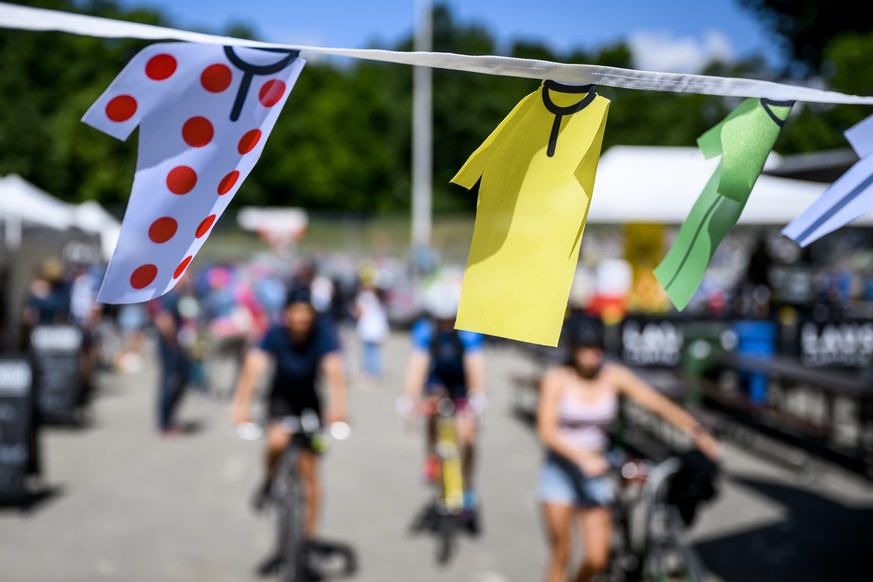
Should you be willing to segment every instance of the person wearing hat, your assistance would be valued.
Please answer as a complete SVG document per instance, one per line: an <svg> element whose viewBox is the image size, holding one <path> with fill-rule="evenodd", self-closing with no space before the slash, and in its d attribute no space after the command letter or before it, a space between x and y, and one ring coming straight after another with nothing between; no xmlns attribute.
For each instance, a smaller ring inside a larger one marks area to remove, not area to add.
<svg viewBox="0 0 873 582"><path fill-rule="evenodd" d="M610 443L608 431L617 415L619 397L623 397L655 413L686 434L706 457L716 461L720 455L720 445L693 416L643 381L624 365L604 361L604 327L601 320L574 315L565 324L563 341L568 348L566 361L546 372L540 385L537 415L537 434L547 453L540 474L537 496L540 503L550 548L546 582L565 582L568 578L568 566L572 551L571 527L574 522L579 525L584 543L583 559L574 579L581 582L590 580L605 568L610 555L612 490L606 453Z"/></svg>
<svg viewBox="0 0 873 582"><path fill-rule="evenodd" d="M238 425L251 422L251 404L259 378L272 360L274 370L266 398L266 449L264 482L259 486L254 500L256 509L262 509L268 500L270 482L279 460L291 437L281 420L291 416L299 417L313 411L324 426L346 421L346 387L343 360L337 336L326 326L318 322L308 287L299 287L290 289L286 300L282 321L269 329L260 342L247 351L238 383L232 410L233 421ZM321 489L318 477L318 448L311 443L300 452L300 473L306 484L306 498L305 534L310 541L315 536L321 495ZM320 389L322 375L329 389L327 406L323 407Z"/></svg>

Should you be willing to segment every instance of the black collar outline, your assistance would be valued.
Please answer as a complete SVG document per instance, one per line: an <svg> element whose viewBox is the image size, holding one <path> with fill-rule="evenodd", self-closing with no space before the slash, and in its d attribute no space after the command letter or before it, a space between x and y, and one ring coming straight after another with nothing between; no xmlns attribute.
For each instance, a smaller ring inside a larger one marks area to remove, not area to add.
<svg viewBox="0 0 873 582"><path fill-rule="evenodd" d="M555 117L552 128L547 149L547 157L553 157L555 153L562 116L575 114L586 107L597 97L596 88L594 84L582 85L566 85L550 80L545 80L543 84L542 95L544 105ZM550 90L571 94L587 94L578 102L569 106L561 107L554 103L549 94Z"/></svg>
<svg viewBox="0 0 873 582"><path fill-rule="evenodd" d="M772 107L793 107L795 101L778 101L765 98L761 98L760 101L762 107L771 119L782 129L787 121L784 119L780 119L772 109Z"/></svg>
<svg viewBox="0 0 873 582"><path fill-rule="evenodd" d="M263 49L255 49L268 52L281 53L286 55L276 62L266 65L254 65L243 60L234 51L233 46L223 46L225 54L232 64L243 72L243 77L234 102L230 117L230 121L237 121L240 115L254 75L269 75L280 71L285 68L299 56L299 50L273 49L269 48Z"/></svg>

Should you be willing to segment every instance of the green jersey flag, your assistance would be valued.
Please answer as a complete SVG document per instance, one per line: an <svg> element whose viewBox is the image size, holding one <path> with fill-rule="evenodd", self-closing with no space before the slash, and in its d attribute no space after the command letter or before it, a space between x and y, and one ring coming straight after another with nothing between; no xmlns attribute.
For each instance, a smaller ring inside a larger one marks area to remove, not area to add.
<svg viewBox="0 0 873 582"><path fill-rule="evenodd" d="M673 304L680 310L685 308L701 283L707 267L717 247L738 220L768 156L793 106L793 102L783 102L764 99L746 99L725 119L698 138L698 146L707 159L721 155L720 163L681 226L674 244L654 272Z"/></svg>

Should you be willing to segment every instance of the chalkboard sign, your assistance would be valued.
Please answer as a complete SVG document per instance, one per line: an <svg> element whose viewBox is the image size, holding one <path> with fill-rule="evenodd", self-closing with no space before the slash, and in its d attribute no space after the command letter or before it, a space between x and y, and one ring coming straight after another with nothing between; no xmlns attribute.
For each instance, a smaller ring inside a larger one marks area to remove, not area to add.
<svg viewBox="0 0 873 582"><path fill-rule="evenodd" d="M17 496L23 493L31 455L32 409L32 369L27 359L23 358L0 357L0 496Z"/></svg>
<svg viewBox="0 0 873 582"><path fill-rule="evenodd" d="M80 359L83 338L82 333L78 328L68 325L49 325L35 327L31 334L30 342L35 374L37 406L42 421L57 421L68 422L74 420L79 407L82 384Z"/></svg>

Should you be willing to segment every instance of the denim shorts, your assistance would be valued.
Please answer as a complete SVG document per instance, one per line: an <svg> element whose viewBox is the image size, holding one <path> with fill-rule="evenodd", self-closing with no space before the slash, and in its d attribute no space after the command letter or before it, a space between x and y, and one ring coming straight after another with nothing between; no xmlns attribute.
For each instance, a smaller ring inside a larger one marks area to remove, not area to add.
<svg viewBox="0 0 873 582"><path fill-rule="evenodd" d="M551 458L547 456L540 472L539 482L537 490L537 499L541 502L569 505L584 508L607 506L611 505L614 500L613 484L609 476L582 477L578 487L574 487L572 477Z"/></svg>

